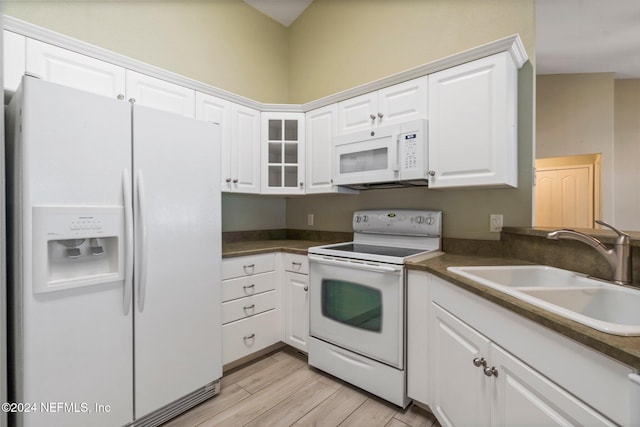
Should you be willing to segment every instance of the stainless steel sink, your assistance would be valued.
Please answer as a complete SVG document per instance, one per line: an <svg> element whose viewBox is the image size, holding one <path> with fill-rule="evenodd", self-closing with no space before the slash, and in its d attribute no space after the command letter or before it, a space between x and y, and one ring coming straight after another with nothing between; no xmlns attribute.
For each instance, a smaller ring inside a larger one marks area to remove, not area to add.
<svg viewBox="0 0 640 427"><path fill-rule="evenodd" d="M628 336L640 336L640 290L593 279L578 273L546 266L534 265L536 266L494 266L472 267L448 267L449 271L470 279L508 294L559 315L606 333Z"/></svg>

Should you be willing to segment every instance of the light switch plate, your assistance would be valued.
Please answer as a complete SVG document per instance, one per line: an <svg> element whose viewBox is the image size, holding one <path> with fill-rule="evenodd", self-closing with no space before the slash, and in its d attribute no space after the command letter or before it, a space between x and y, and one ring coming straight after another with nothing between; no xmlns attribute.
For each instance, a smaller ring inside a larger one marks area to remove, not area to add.
<svg viewBox="0 0 640 427"><path fill-rule="evenodd" d="M501 214L491 214L490 217L490 232L501 232L503 224L503 215Z"/></svg>

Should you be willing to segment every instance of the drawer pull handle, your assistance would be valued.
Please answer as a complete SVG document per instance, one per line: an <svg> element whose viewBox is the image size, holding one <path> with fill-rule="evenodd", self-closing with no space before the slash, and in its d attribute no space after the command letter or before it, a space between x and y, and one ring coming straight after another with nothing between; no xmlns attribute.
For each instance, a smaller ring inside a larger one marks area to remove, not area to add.
<svg viewBox="0 0 640 427"><path fill-rule="evenodd" d="M300 262L292 262L292 266L295 267L297 266L299 269L302 265L302 263Z"/></svg>
<svg viewBox="0 0 640 427"><path fill-rule="evenodd" d="M253 271L254 267L255 269L255 264L251 264L247 265L244 265L243 268L245 271L245 272L250 269Z"/></svg>
<svg viewBox="0 0 640 427"><path fill-rule="evenodd" d="M243 338L244 341L251 340L255 338L255 333L253 333L244 337Z"/></svg>
<svg viewBox="0 0 640 427"><path fill-rule="evenodd" d="M248 306L244 306L243 308L245 311L250 310L251 310L255 309L255 304L252 304Z"/></svg>
<svg viewBox="0 0 640 427"><path fill-rule="evenodd" d="M249 294L253 294L255 291L255 284L250 284L252 285L244 285L243 288L245 292L245 293Z"/></svg>

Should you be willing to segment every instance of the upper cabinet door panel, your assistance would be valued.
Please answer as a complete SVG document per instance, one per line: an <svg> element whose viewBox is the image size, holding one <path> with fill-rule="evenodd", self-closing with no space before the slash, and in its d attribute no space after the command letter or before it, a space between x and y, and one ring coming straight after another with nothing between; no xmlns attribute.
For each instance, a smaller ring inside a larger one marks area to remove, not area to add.
<svg viewBox="0 0 640 427"><path fill-rule="evenodd" d="M338 134L345 134L360 130L364 130L372 128L376 126L376 121L378 109L378 101L377 92L372 92L349 99L338 103Z"/></svg>
<svg viewBox="0 0 640 427"><path fill-rule="evenodd" d="M109 97L125 99L125 69L121 67L52 45L35 40L26 38L26 72L36 76L44 80Z"/></svg>
<svg viewBox="0 0 640 427"><path fill-rule="evenodd" d="M134 99L137 104L177 114L191 118L195 118L195 91L184 87L142 74L127 69L126 76L127 99Z"/></svg>
<svg viewBox="0 0 640 427"><path fill-rule="evenodd" d="M231 169L230 124L230 102L216 97L198 92L196 92L196 119L220 124L221 138L220 162L221 174L221 187L222 191L231 191Z"/></svg>
<svg viewBox="0 0 640 427"><path fill-rule="evenodd" d="M24 36L5 30L3 33L3 57L4 65L4 88L9 91L15 92L20 85L21 79L25 72L26 41Z"/></svg>
<svg viewBox="0 0 640 427"><path fill-rule="evenodd" d="M333 172L332 161L333 158L332 153L333 139L336 135L337 129L337 104L332 104L306 113L306 193L321 193L332 192L334 188L332 181Z"/></svg>
<svg viewBox="0 0 640 427"><path fill-rule="evenodd" d="M434 174L428 183L431 188L470 186L517 186L517 68L507 52L487 57L429 75L429 165Z"/></svg>
<svg viewBox="0 0 640 427"><path fill-rule="evenodd" d="M428 79L426 76L385 88L378 91L378 125L387 125L423 118L427 118L428 110L428 99L427 95L428 85Z"/></svg>
<svg viewBox="0 0 640 427"><path fill-rule="evenodd" d="M231 149L230 154L231 176L226 178L231 178L231 187L233 191L245 193L260 193L260 132L261 116L259 111L233 103L231 103Z"/></svg>

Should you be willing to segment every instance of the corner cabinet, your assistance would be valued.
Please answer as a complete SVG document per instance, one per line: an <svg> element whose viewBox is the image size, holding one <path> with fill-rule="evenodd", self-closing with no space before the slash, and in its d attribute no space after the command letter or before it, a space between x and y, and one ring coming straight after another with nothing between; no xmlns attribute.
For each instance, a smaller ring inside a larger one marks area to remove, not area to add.
<svg viewBox="0 0 640 427"><path fill-rule="evenodd" d="M517 187L517 77L519 65L515 63L510 52L502 52L428 75L429 131L429 188L470 187Z"/></svg>
<svg viewBox="0 0 640 427"><path fill-rule="evenodd" d="M262 137L261 147L262 171L261 177L262 181L262 194L305 194L304 180L305 176L305 117L304 113L262 113L261 125Z"/></svg>

